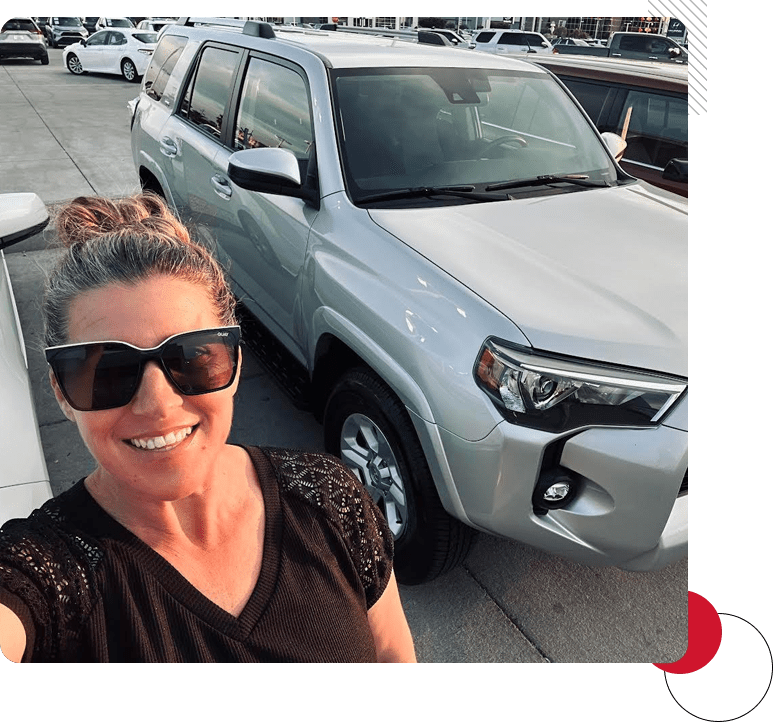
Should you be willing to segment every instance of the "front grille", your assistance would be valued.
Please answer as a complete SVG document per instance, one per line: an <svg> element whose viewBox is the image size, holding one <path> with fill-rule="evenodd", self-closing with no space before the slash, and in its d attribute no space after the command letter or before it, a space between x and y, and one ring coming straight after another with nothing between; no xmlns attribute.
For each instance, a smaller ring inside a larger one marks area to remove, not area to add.
<svg viewBox="0 0 773 722"><path fill-rule="evenodd" d="M688 472L686 471L683 478L678 495L678 498L682 496L687 495L688 491Z"/></svg>

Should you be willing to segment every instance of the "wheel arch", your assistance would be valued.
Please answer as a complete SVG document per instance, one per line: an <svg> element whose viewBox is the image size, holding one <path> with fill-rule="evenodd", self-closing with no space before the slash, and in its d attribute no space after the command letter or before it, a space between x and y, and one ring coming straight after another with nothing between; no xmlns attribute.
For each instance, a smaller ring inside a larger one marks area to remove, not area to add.
<svg viewBox="0 0 773 722"><path fill-rule="evenodd" d="M391 357L366 334L357 328L347 319L329 308L322 307L314 314L313 325L316 330L311 376L313 412L318 420L322 420L326 403L337 382L347 371L359 366L367 368L379 378L405 406L429 467L437 492L446 511L464 523L472 525L460 499L444 449L438 427L434 419L430 405L422 390L407 370Z"/></svg>

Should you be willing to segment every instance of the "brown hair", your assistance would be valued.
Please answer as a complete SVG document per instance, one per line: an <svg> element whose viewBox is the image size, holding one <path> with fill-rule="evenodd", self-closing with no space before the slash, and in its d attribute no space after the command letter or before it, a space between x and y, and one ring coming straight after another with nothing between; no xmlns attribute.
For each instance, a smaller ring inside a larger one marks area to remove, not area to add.
<svg viewBox="0 0 773 722"><path fill-rule="evenodd" d="M68 249L48 277L43 297L44 336L46 345L59 345L68 342L68 313L71 302L82 293L116 283L130 285L158 275L164 275L189 281L207 289L223 325L236 324L235 301L222 269L209 250L192 240L187 229L168 208L160 197L150 192L117 200L98 197L78 197L59 211L56 221L56 227L60 240Z"/></svg>

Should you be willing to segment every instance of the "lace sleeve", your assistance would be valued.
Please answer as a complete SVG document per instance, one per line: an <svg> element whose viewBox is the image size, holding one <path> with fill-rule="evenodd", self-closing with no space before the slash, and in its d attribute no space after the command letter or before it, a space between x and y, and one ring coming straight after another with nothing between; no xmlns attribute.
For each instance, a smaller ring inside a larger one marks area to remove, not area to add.
<svg viewBox="0 0 773 722"><path fill-rule="evenodd" d="M0 584L4 598L13 597L10 607L19 613L19 603L25 608L29 615L19 614L24 620L33 625L34 646L31 650L29 643L24 658L43 661L54 661L70 633L79 627L90 606L89 567L74 553L69 539L48 523L49 515L43 510L37 510L29 519L13 519L0 528Z"/></svg>
<svg viewBox="0 0 773 722"><path fill-rule="evenodd" d="M357 570L366 595L367 607L371 607L380 598L391 576L394 550L392 535L382 514L366 490L347 467L337 458L332 455L263 448L275 469L277 475L287 489L299 493L324 511L339 530Z"/></svg>

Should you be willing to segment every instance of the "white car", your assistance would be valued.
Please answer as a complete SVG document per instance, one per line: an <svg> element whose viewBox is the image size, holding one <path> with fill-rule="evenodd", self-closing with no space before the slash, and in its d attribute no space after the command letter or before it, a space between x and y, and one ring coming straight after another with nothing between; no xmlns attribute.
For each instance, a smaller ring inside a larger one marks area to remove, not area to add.
<svg viewBox="0 0 773 722"><path fill-rule="evenodd" d="M135 27L134 23L129 18L123 17L100 17L96 24L96 30L119 28L131 28Z"/></svg>
<svg viewBox="0 0 773 722"><path fill-rule="evenodd" d="M9 519L27 516L52 496L29 379L26 352L7 265L2 249L41 231L48 224L48 214L42 200L33 193L0 194L0 372L3 378L0 393L0 525Z"/></svg>
<svg viewBox="0 0 773 722"><path fill-rule="evenodd" d="M155 32L159 32L168 25L173 24L177 22L177 18L172 18L155 17L151 18L147 18L141 21L137 25L137 29L143 30L147 30Z"/></svg>
<svg viewBox="0 0 773 722"><path fill-rule="evenodd" d="M532 53L552 54L553 50L552 46L545 36L537 32L529 32L518 30L503 30L489 29L477 32L469 46L474 49L502 55Z"/></svg>
<svg viewBox="0 0 773 722"><path fill-rule="evenodd" d="M67 47L62 56L64 65L69 71L77 75L87 72L96 72L120 74L129 82L138 82L144 73L156 46L157 36L156 32L142 31L132 28L122 28L118 27L99 31L87 39Z"/></svg>

